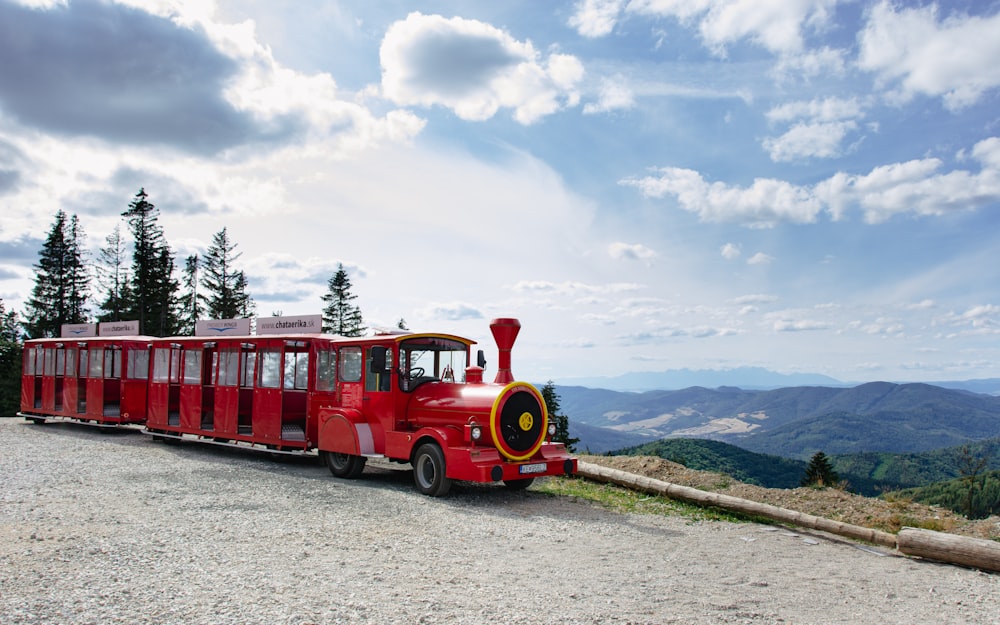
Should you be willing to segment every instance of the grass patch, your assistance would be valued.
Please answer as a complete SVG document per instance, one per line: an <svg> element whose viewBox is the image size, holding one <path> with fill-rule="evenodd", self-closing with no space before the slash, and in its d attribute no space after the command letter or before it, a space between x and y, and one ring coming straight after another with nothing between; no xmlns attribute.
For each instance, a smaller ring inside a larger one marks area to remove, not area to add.
<svg viewBox="0 0 1000 625"><path fill-rule="evenodd" d="M771 523L768 519L756 518L715 508L703 507L662 496L645 494L612 484L593 482L585 479L572 477L552 477L537 482L532 488L533 491L549 495L571 497L597 504L604 508L615 512L645 514L664 516L680 516L693 521L711 521Z"/></svg>

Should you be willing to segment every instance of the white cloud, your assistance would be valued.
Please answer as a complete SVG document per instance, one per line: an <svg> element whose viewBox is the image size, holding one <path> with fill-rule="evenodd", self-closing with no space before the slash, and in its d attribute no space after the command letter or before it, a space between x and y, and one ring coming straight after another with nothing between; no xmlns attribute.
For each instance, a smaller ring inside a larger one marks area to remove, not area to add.
<svg viewBox="0 0 1000 625"><path fill-rule="evenodd" d="M441 106L450 107L461 119L481 121L494 116L500 108L513 108L515 119L523 124L529 124L566 106L574 106L580 99L576 87L584 75L583 66L575 56L554 53L544 60L529 42L517 41L507 33L481 21L422 14L414 11L405 19L392 24L386 32L380 50L383 95L399 105Z"/></svg>
<svg viewBox="0 0 1000 625"><path fill-rule="evenodd" d="M839 156L841 152L840 146L847 134L857 128L857 124L851 120L845 122L796 124L778 138L766 138L762 144L769 153L771 159L776 162L787 162L809 157L824 158Z"/></svg>
<svg viewBox="0 0 1000 625"><path fill-rule="evenodd" d="M770 264L774 259L773 257L767 254L760 252L758 252L748 259L747 262L748 265L755 265Z"/></svg>
<svg viewBox="0 0 1000 625"><path fill-rule="evenodd" d="M864 117L863 107L856 99L827 98L808 101L791 102L776 107L767 112L767 118L773 123L795 123L783 134L776 138L771 137L764 139L763 145L774 162L785 162L808 157L827 158L842 155L841 144L847 135L858 128L857 121Z"/></svg>
<svg viewBox="0 0 1000 625"><path fill-rule="evenodd" d="M650 260L658 255L655 251L641 244L630 244L619 242L615 242L610 245L608 251L610 257L616 260Z"/></svg>
<svg viewBox="0 0 1000 625"><path fill-rule="evenodd" d="M635 100L632 89L621 79L603 79L601 85L597 103L586 104L583 109L583 114L590 114L608 112L615 110L634 108Z"/></svg>
<svg viewBox="0 0 1000 625"><path fill-rule="evenodd" d="M849 208L859 207L868 223L881 223L897 214L940 215L953 211L978 209L1000 200L1000 138L992 137L976 143L970 154L982 165L980 171L956 170L938 174L943 163L940 159L930 158L879 166L863 176L839 172L811 187L794 185L788 182L774 179L757 179L748 187L737 187L718 182L709 183L695 170L667 167L660 169L658 176L623 179L620 184L634 187L650 198L675 197L680 207L699 216L702 221L738 223L752 227L771 227L779 223L814 223L821 212L827 211L833 219L841 219Z"/></svg>
<svg viewBox="0 0 1000 625"><path fill-rule="evenodd" d="M780 319L775 321L773 326L775 331L780 332L790 332L817 331L829 329L829 324L821 321L805 319Z"/></svg>
<svg viewBox="0 0 1000 625"><path fill-rule="evenodd" d="M823 205L808 189L775 179L756 179L750 187L744 188L733 187L719 182L709 183L695 170L667 167L661 169L659 176L623 180L621 184L636 187L647 197L660 198L670 195L675 196L683 209L699 215L701 220L709 222L734 222L753 227L771 227L780 222L811 223L815 221Z"/></svg>
<svg viewBox="0 0 1000 625"><path fill-rule="evenodd" d="M733 260L740 257L742 253L739 245L732 243L727 243L722 246L720 251L722 256L727 260Z"/></svg>
<svg viewBox="0 0 1000 625"><path fill-rule="evenodd" d="M830 19L830 12L838 0L632 0L627 7L627 12L656 17L673 17L682 22L695 21L705 45L719 55L724 55L726 46L741 40L746 39L775 54L784 55L799 53L803 47L803 29L821 27Z"/></svg>
<svg viewBox="0 0 1000 625"><path fill-rule="evenodd" d="M917 94L943 97L946 108L957 110L977 102L986 91L1000 85L1000 35L1000 13L985 17L955 14L938 21L938 5L900 9L887 2L881 2L869 11L865 28L859 36L860 49L858 63L861 69L875 73L883 85L890 87L889 98L904 103Z"/></svg>
<svg viewBox="0 0 1000 625"><path fill-rule="evenodd" d="M615 25L619 15L625 4L625 0L581 0L576 3L575 12L568 21L569 25L577 30L580 35L590 38L600 37L611 33Z"/></svg>

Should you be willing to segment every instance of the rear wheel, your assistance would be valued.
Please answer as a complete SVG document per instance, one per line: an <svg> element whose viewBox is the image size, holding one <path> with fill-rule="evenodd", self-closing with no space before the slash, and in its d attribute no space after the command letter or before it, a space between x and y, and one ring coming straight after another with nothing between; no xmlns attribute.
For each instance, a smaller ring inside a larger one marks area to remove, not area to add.
<svg viewBox="0 0 1000 625"><path fill-rule="evenodd" d="M414 478L417 489L423 494L436 497L446 495L450 489L452 480L445 475L445 459L441 449L436 443L425 443L418 448L413 458Z"/></svg>
<svg viewBox="0 0 1000 625"><path fill-rule="evenodd" d="M359 477L363 471L366 461L365 457L333 452L321 452L324 462L328 467L334 476L347 479L353 479Z"/></svg>
<svg viewBox="0 0 1000 625"><path fill-rule="evenodd" d="M514 491L519 491L527 489L533 482L535 478L525 478L527 479L511 480L504 480L504 483L507 489Z"/></svg>

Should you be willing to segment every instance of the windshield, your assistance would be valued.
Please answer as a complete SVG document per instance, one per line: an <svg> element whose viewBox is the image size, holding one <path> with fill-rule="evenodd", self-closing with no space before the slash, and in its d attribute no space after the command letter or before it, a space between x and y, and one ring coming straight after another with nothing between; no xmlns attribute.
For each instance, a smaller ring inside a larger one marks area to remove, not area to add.
<svg viewBox="0 0 1000 625"><path fill-rule="evenodd" d="M450 382L464 382L465 370L468 365L468 348L466 344L456 340L439 337L418 337L400 342L399 374L401 389L409 391L421 383L434 380Z"/></svg>

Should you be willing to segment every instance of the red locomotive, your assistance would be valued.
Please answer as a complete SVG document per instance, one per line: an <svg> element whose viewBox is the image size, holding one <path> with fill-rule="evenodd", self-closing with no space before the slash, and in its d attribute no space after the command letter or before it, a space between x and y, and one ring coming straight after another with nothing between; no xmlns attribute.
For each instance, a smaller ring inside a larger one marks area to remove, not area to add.
<svg viewBox="0 0 1000 625"><path fill-rule="evenodd" d="M417 489L435 497L447 493L453 480L504 483L512 488L526 488L536 476L575 474L577 466L562 444L550 441L553 431L541 393L529 383L514 381L509 354L521 324L515 319L495 319L490 326L499 349L498 371L492 384L483 381L485 360L480 349L476 365L470 361L474 341L449 334L389 333L355 339L323 334L272 334L154 338L142 336L41 339L26 341L20 415L30 420L67 419L108 427L141 422L155 438L186 438L215 444L245 446L281 453L308 453L315 450L336 477L357 478L370 458L412 464Z"/></svg>

